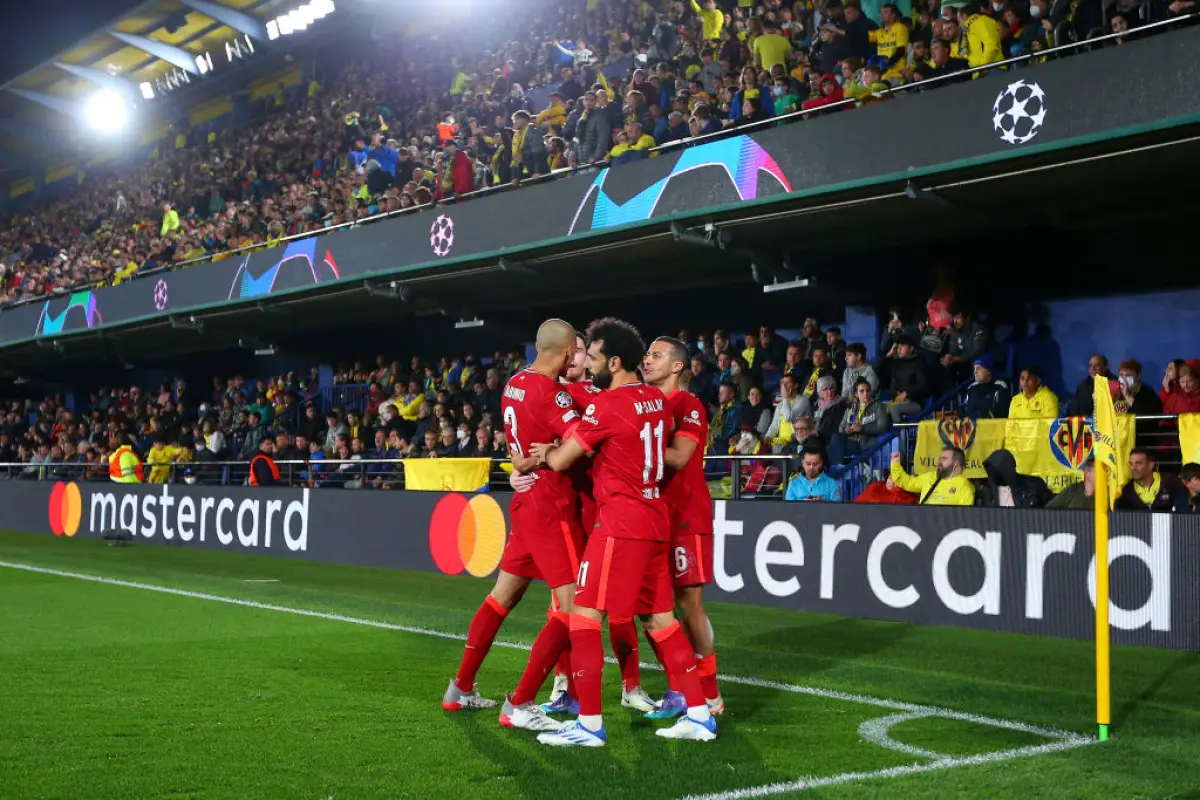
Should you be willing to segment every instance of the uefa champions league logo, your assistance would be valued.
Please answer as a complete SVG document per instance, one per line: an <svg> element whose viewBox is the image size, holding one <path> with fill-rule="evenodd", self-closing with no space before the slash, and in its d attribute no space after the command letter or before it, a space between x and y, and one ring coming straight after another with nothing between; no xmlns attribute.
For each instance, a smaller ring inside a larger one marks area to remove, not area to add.
<svg viewBox="0 0 1200 800"><path fill-rule="evenodd" d="M159 279L155 286L153 298L156 310L163 311L167 307L169 299L168 285L165 279Z"/></svg>
<svg viewBox="0 0 1200 800"><path fill-rule="evenodd" d="M1011 145L1024 144L1034 139L1039 133L1047 115L1046 95L1038 83L1021 79L1012 83L999 93L993 105L993 127L1003 141Z"/></svg>
<svg viewBox="0 0 1200 800"><path fill-rule="evenodd" d="M448 215L438 215L430 229L430 245L435 256L443 257L449 254L454 242L454 222Z"/></svg>

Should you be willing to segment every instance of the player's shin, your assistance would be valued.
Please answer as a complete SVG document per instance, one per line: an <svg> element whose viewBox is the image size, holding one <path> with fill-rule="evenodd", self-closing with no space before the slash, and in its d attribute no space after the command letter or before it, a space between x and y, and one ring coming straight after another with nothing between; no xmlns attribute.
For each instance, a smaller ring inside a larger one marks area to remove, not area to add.
<svg viewBox="0 0 1200 800"><path fill-rule="evenodd" d="M570 644L570 634L568 616L565 612L557 611L551 617L535 639L527 665L512 696L512 703L517 706L533 701L553 666Z"/></svg>
<svg viewBox="0 0 1200 800"><path fill-rule="evenodd" d="M669 676L673 675L675 684L684 696L688 710L687 716L695 721L707 722L711 715L702 690L695 657L691 645L678 622L673 620L669 625L651 633L651 638L658 643L663 659L663 664Z"/></svg>
<svg viewBox="0 0 1200 800"><path fill-rule="evenodd" d="M602 725L602 674L604 659L600 620L575 612L570 615L570 631L572 670L580 704L580 722L590 730L599 730Z"/></svg>
<svg viewBox="0 0 1200 800"><path fill-rule="evenodd" d="M701 587L698 586L677 590L677 608L685 613L681 614L683 627L693 648L697 662L700 679L705 698L710 701L719 701L720 696L717 681L717 675L714 634L711 622L701 600Z"/></svg>
<svg viewBox="0 0 1200 800"><path fill-rule="evenodd" d="M610 645L616 658L621 672L624 692L631 692L640 685L640 675L637 627L632 619L621 619L610 617L608 621Z"/></svg>
<svg viewBox="0 0 1200 800"><path fill-rule="evenodd" d="M455 681L459 689L469 693L474 687L475 677L493 642L498 631L509 611L489 594L474 616L470 625L461 663Z"/></svg>

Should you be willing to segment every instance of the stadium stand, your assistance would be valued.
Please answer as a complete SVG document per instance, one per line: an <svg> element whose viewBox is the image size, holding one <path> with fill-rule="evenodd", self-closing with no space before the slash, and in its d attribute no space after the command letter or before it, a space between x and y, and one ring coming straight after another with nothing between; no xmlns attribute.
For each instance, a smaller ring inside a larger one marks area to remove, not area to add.
<svg viewBox="0 0 1200 800"><path fill-rule="evenodd" d="M656 11L647 3L592 1L530 12L531 19L507 19L515 37L489 53L482 45L423 39L380 42L341 67L326 67L302 92L271 95L252 126L208 136L195 131L186 147L161 150L142 164L90 171L70 194L21 207L0 233L0 299L11 304L226 257L241 250L276 246L283 238L340 229L379 216L457 200L486 188L651 157L661 148L782 117L792 121L936 88L1003 59L1053 51L1034 60L1067 56L1110 28L1114 33L1191 14L1194 4L1070 2L926 3L902 10L892 3L741 3L724 10L712 1L675 3ZM1123 36L1102 43L1120 47Z"/></svg>

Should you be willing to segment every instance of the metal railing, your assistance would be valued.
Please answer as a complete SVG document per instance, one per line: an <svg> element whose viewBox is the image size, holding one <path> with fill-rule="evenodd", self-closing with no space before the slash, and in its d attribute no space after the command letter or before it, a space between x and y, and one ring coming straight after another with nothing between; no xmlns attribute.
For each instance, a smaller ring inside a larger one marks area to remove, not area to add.
<svg viewBox="0 0 1200 800"><path fill-rule="evenodd" d="M939 76L875 92L872 96L877 99L934 88L973 73L980 74L1045 60L1055 56L1121 39L1128 39L1186 24L1200 18L1198 12L1173 19L1150 23L1119 33L1109 34L1053 47L1037 53L1028 53L947 75ZM552 170L546 174L501 185L486 186L454 197L374 215L358 220L328 226L318 230L281 237L273 247L294 241L355 228L359 226L526 186L555 180L595 169L611 166L612 162L607 159L588 164ZM647 150L650 154L658 154L798 121L837 110L858 106L862 102L854 97L812 109L804 109L752 123L730 127L711 133L666 143ZM148 270L136 272L124 280L129 281L193 266L268 248L265 241ZM0 304L0 308L9 308L84 289L110 285L110 277L99 281L75 284L56 293L22 299Z"/></svg>

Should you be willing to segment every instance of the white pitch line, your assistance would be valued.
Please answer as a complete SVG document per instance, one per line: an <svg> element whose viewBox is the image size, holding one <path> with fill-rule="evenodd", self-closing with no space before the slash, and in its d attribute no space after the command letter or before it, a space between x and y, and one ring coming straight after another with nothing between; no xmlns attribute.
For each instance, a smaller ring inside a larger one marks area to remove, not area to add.
<svg viewBox="0 0 1200 800"><path fill-rule="evenodd" d="M805 779L708 795L691 796L683 800L738 800L877 778L886 778L1058 752L1096 743L1094 739L1063 730L925 705L906 703L889 699L743 676L723 674L719 677L724 682L873 706L901 712L907 718L936 716L965 722L1023 732L1056 740L1049 744L1014 749L967 757L940 758L928 764L889 768L872 772L848 773L822 778ZM226 604L460 641L466 640L464 635L419 627L260 602L163 586L1 561L0 567L81 580L119 587L139 589L194 599L207 600ZM498 640L493 645L529 651L531 645ZM642 663L644 669L661 670L660 665ZM607 658L607 663L615 663L615 659Z"/></svg>
<svg viewBox="0 0 1200 800"><path fill-rule="evenodd" d="M989 764L1061 752L1094 744L1097 740L1081 738L962 757L948 757L930 763L896 767L864 772L851 772L820 778L803 778L796 780L709 794L689 795L680 800L742 800L841 785L854 782L882 779L893 779L911 775L970 766Z"/></svg>
<svg viewBox="0 0 1200 800"><path fill-rule="evenodd" d="M242 582L249 583L263 584L272 583L278 583L280 579L246 579Z"/></svg>
<svg viewBox="0 0 1200 800"><path fill-rule="evenodd" d="M895 740L889 734L889 729L895 725L908 721L919 719L925 719L935 715L919 712L906 712L894 714L865 721L858 727L858 733L861 738L883 748L923 758L934 760L944 760L950 756Z"/></svg>

